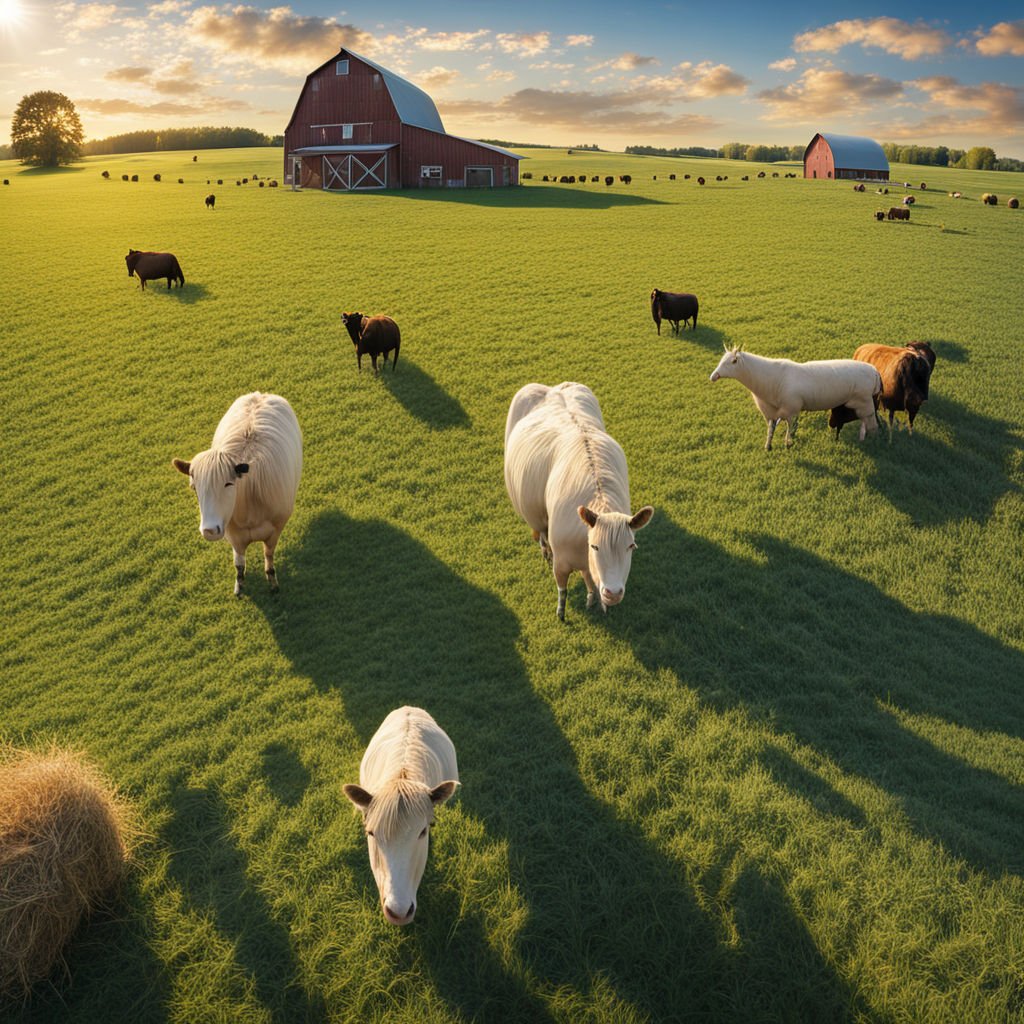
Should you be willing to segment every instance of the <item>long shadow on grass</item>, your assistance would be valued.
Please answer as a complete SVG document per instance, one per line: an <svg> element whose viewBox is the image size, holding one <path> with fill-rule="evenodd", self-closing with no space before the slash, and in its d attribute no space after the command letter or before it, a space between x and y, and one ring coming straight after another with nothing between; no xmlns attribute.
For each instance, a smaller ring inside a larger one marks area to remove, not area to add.
<svg viewBox="0 0 1024 1024"><path fill-rule="evenodd" d="M880 411L878 436L867 440L874 464L867 481L886 500L913 520L915 525L933 525L968 518L984 523L1002 496L1014 486L1005 469L1012 454L1020 448L1020 440L1009 423L976 413L964 405L933 391L916 419L914 434L909 436L904 426L894 429L891 445L888 441L888 415ZM929 421L945 424L954 436L952 445L938 439ZM805 461L801 462L810 473L822 474L827 470ZM856 431L847 427L844 437L856 437Z"/></svg>
<svg viewBox="0 0 1024 1024"><path fill-rule="evenodd" d="M148 284L145 293L145 297L149 298L149 293L153 292L164 301L180 303L186 305L192 305L210 297L209 289L205 285L187 281L184 287L173 286L169 291L165 286L154 287L152 283Z"/></svg>
<svg viewBox="0 0 1024 1024"><path fill-rule="evenodd" d="M642 614L618 614L618 608L601 618L609 631L630 643L639 659L652 668L669 668L716 707L742 706L834 760L843 770L863 777L897 797L920 833L941 842L953 853L994 874L1024 871L1024 789L947 753L904 728L895 712L902 710L975 730L1024 738L1024 656L957 619L913 612L866 582L798 548L766 535L749 538L764 560L739 559L662 517L645 531L642 577L634 564L631 598L644 601ZM789 779L814 803L822 796L796 771ZM768 768L777 779L786 777L775 763ZM574 604L581 606L579 588L573 589Z"/></svg>
<svg viewBox="0 0 1024 1024"><path fill-rule="evenodd" d="M153 954L153 939L147 914L149 900L138 891L137 878L131 875L122 898L111 912L103 912L90 919L76 932L66 952L67 978L58 971L47 981L36 985L29 1003L25 1005L6 1003L0 995L0 1019L7 1024L51 1024L57 1020L65 1024L93 1024L98 1021L150 1022L160 1024L168 1019L170 988L165 967Z"/></svg>
<svg viewBox="0 0 1024 1024"><path fill-rule="evenodd" d="M604 209L650 205L666 205L663 201L626 193L627 186L617 184L609 187L596 183L589 183L585 186L564 186L542 183L516 188L449 190L437 190L417 189L392 192L388 196L426 202L479 206L495 208Z"/></svg>
<svg viewBox="0 0 1024 1024"><path fill-rule="evenodd" d="M425 372L409 360L402 359L394 372L383 370L381 376L386 387L412 416L416 417L431 429L438 430L471 426L470 418L458 400L443 389Z"/></svg>
<svg viewBox="0 0 1024 1024"><path fill-rule="evenodd" d="M543 990L564 989L587 995L600 982L652 1020L693 1018L733 1020L791 1016L793 1005L804 1009L804 1019L842 1020L858 1001L824 961L788 906L753 878L741 899L750 903L749 919L767 923L736 951L721 943L715 924L695 905L680 864L669 861L581 784L575 757L546 703L536 695L518 650L519 622L497 597L462 580L419 542L384 521L356 521L332 510L319 516L289 549L288 591L279 602L259 601L284 653L317 687L337 691L362 742L366 743L388 711L405 703L426 707L453 738L459 755L462 807L485 825L490 836L508 842L512 881L530 911L515 943L515 956ZM438 988L466 1019L512 1021L547 1020L547 1013L486 938L483 921L473 918L455 928L438 918L456 913L455 899L431 892L429 867L410 941L417 941ZM364 854L361 873L374 892ZM815 989L807 989L808 970L815 977Z"/></svg>
<svg viewBox="0 0 1024 1024"><path fill-rule="evenodd" d="M318 999L311 1000L297 983L298 967L286 929L274 920L266 904L246 876L246 857L230 837L230 815L221 795L214 790L177 785L171 794L174 815L161 839L172 852L171 873L192 905L201 911L211 911L218 930L231 942L235 961L253 981L256 996L277 1024L316 1022L325 1019L325 1011Z"/></svg>

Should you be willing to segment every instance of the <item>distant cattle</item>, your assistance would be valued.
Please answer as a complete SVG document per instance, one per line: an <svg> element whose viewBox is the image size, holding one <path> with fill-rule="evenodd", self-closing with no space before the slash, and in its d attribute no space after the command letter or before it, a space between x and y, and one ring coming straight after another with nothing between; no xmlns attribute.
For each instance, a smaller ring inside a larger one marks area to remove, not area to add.
<svg viewBox="0 0 1024 1024"><path fill-rule="evenodd" d="M669 180L676 180L676 174L670 174L669 176Z"/></svg>
<svg viewBox="0 0 1024 1024"><path fill-rule="evenodd" d="M875 219L879 221L883 221L886 215L884 211L879 210L875 212Z"/></svg>
<svg viewBox="0 0 1024 1024"><path fill-rule="evenodd" d="M209 209L214 209L215 205L216 198L215 194L210 194L205 197L205 206Z"/></svg>
<svg viewBox="0 0 1024 1024"><path fill-rule="evenodd" d="M614 182L614 178L611 176L607 176L603 179L606 186L611 186Z"/></svg>
<svg viewBox="0 0 1024 1024"><path fill-rule="evenodd" d="M704 177L698 177L697 180L698 185L702 186L706 183Z"/></svg>
<svg viewBox="0 0 1024 1024"><path fill-rule="evenodd" d="M758 173L757 177L760 178L765 178L766 174L766 172L762 171Z"/></svg>
<svg viewBox="0 0 1024 1024"><path fill-rule="evenodd" d="M143 291L148 280L166 278L168 291L172 288L172 281L177 281L180 288L184 287L185 279L177 259L172 253L136 251L131 248L125 258L129 277L133 274L139 278Z"/></svg>
<svg viewBox="0 0 1024 1024"><path fill-rule="evenodd" d="M358 368L361 373L361 359L364 354L370 355L374 373L377 373L377 357L383 354L383 363L386 368L388 353L393 351L393 371L396 370L401 340L400 330L396 322L390 317L382 315L367 317L358 312L340 314L356 350Z"/></svg>
<svg viewBox="0 0 1024 1024"><path fill-rule="evenodd" d="M740 179L743 181L749 181L749 175L745 175Z"/></svg>
<svg viewBox="0 0 1024 1024"><path fill-rule="evenodd" d="M887 215L889 220L910 220L910 212L909 208L901 207L896 207L894 208L890 208Z"/></svg>
<svg viewBox="0 0 1024 1024"><path fill-rule="evenodd" d="M915 197L911 195L907 195L902 198L902 203L906 206L912 206L915 202Z"/></svg>
<svg viewBox="0 0 1024 1024"><path fill-rule="evenodd" d="M695 295L688 293L673 293L654 289L650 295L652 317L657 326L658 333L660 336L660 325L663 318L671 324L673 333L679 333L681 321L684 324L692 319L692 329L696 329L699 302Z"/></svg>

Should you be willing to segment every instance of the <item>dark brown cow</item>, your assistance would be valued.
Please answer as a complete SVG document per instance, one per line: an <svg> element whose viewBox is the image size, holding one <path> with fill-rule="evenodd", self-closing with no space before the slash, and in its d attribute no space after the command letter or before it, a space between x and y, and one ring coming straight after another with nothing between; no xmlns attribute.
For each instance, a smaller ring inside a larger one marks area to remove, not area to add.
<svg viewBox="0 0 1024 1024"><path fill-rule="evenodd" d="M183 288L185 280L177 258L171 253L137 251L130 249L125 258L129 278L134 274L139 278L143 291L148 280L166 278L169 291L174 280Z"/></svg>
<svg viewBox="0 0 1024 1024"><path fill-rule="evenodd" d="M896 207L894 208L890 208L887 215L889 220L910 220L910 209L905 207Z"/></svg>
<svg viewBox="0 0 1024 1024"><path fill-rule="evenodd" d="M660 334L660 326L662 319L669 321L672 326L673 333L679 333L680 322L685 323L692 318L694 331L696 327L698 310L698 300L695 295L687 293L673 293L654 289L651 294L651 308L652 316Z"/></svg>
<svg viewBox="0 0 1024 1024"><path fill-rule="evenodd" d="M935 353L928 342L914 341L902 347L877 344L865 344L856 349L853 358L873 365L879 372L882 382L882 391L878 397L879 404L889 412L889 426L891 439L895 411L906 411L908 416L908 433L912 435L914 420L921 406L928 398L930 377L936 361ZM843 405L831 410L829 424L838 437L843 424L858 417Z"/></svg>
<svg viewBox="0 0 1024 1024"><path fill-rule="evenodd" d="M388 353L394 350L393 363L393 371L396 369L401 340L399 327L392 318L382 315L367 317L358 312L340 314L356 349L357 363L360 373L362 355L367 354L371 357L374 372L377 373L377 356L383 355L383 362L386 367Z"/></svg>

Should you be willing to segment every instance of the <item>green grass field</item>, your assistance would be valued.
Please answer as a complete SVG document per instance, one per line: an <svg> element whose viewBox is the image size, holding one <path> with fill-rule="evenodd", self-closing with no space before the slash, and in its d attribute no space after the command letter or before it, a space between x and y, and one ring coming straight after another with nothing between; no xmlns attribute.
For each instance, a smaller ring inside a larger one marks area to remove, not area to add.
<svg viewBox="0 0 1024 1024"><path fill-rule="evenodd" d="M1021 265L1024 213L1005 207L1024 175L894 166L894 177L927 184L906 224L874 221L873 212L899 201L837 183L738 179L758 165L532 150L521 167L534 177L516 190L338 195L234 185L242 175L281 176L279 149L94 158L54 174L0 164L0 292L3 296L4 567L0 739L22 745L64 741L91 756L137 804L149 835L115 911L90 921L67 952L69 973L0 1013L12 1021L265 1022L1017 1021L1024 1017L1024 436ZM524 382L587 382L629 459L634 506L653 504L621 607L588 614L579 577L571 583L566 624L555 620L556 585L504 492L501 442L509 399ZM304 430L305 464L297 508L277 550L281 594L271 595L252 547L246 596L234 599L230 548L201 541L195 500L169 461L203 450L232 399L257 388L287 396ZM805 414L795 448L764 452L764 421L737 381L708 381L725 343L799 360L850 356L859 343L930 339L939 358L914 436L830 439L825 413ZM357 816L342 793L380 720L403 702L428 708L457 745L463 789L439 815L415 924L399 931L383 922ZM341 310L394 315L404 337L396 374L357 373ZM647 301L652 287L699 294L697 331L657 336ZM175 251L188 281L181 292L127 278L127 248ZM633 174L633 184L543 185L542 174Z"/></svg>

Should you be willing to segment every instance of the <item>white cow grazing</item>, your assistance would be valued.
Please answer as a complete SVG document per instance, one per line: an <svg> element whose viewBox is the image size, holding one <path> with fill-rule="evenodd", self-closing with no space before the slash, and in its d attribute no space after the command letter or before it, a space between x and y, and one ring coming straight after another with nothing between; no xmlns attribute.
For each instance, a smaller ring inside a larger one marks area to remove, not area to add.
<svg viewBox="0 0 1024 1024"><path fill-rule="evenodd" d="M455 748L448 736L425 710L406 706L390 712L370 741L360 764L360 785L344 785L343 792L363 815L371 867L375 878L385 919L394 925L409 924L415 916L417 892L428 858L429 830L434 820L434 808L450 799L459 783Z"/></svg>
<svg viewBox="0 0 1024 1024"><path fill-rule="evenodd" d="M750 390L755 403L767 421L768 428L765 448L770 451L775 430L781 419L787 422L786 445L790 446L795 438L800 411L832 410L838 406L848 406L861 421L860 440L864 440L867 431L875 432L878 427L875 411L876 399L882 389L881 377L870 364L851 359L824 360L799 363L786 359L767 358L743 351L739 346L727 349L710 378L713 382L723 377L737 379Z"/></svg>
<svg viewBox="0 0 1024 1024"><path fill-rule="evenodd" d="M564 621L567 581L574 570L581 571L588 589L587 608L599 596L603 610L622 601L636 543L634 533L649 523L654 509L648 505L631 514L627 464L622 448L606 432L596 396L586 385L568 382L551 387L532 382L515 394L507 417L504 467L506 487L516 512L527 522L552 566L558 590L557 616Z"/></svg>
<svg viewBox="0 0 1024 1024"><path fill-rule="evenodd" d="M218 424L210 449L197 454L190 462L175 458L172 465L188 476L199 501L201 536L212 542L226 537L233 549L236 570L235 595L240 595L245 573L245 551L250 542L264 542L265 571L273 589L278 589L273 556L281 533L292 512L302 469L302 436L294 411L283 397L255 392L237 398Z"/></svg>

